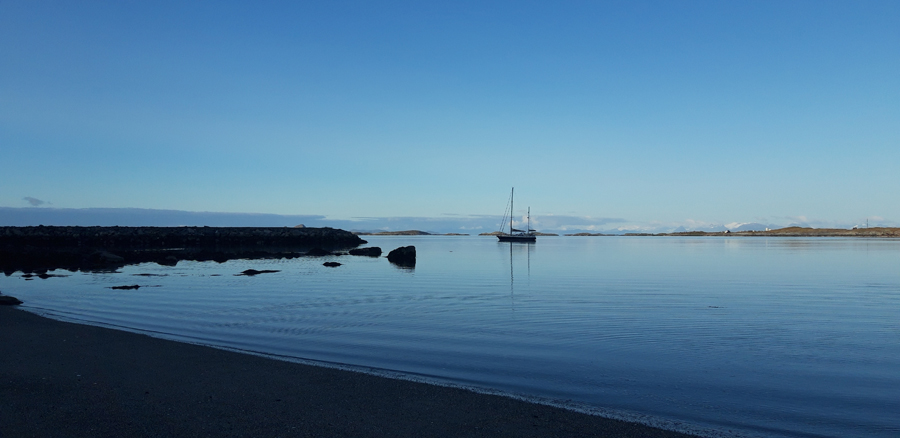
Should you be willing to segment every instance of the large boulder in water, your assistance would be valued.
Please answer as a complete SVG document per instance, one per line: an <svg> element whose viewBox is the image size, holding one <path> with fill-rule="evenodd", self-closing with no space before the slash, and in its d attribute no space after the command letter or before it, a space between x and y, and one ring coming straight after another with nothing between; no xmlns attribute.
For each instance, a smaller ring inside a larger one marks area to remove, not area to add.
<svg viewBox="0 0 900 438"><path fill-rule="evenodd" d="M381 247L367 247L365 248L357 248L349 250L350 255L364 256L375 257L379 257L382 253Z"/></svg>
<svg viewBox="0 0 900 438"><path fill-rule="evenodd" d="M403 247L400 247L390 251L387 257L390 262L401 266L414 267L416 263L416 250L414 246L407 246Z"/></svg>

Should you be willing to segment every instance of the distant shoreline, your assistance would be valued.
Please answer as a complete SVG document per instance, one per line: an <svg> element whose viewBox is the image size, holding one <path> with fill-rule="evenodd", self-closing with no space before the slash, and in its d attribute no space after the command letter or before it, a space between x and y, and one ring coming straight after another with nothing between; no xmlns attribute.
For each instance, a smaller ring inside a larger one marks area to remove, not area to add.
<svg viewBox="0 0 900 438"><path fill-rule="evenodd" d="M626 233L625 236L670 236L679 237L702 236L741 236L764 237L868 237L891 238L900 238L900 228L894 227L882 227L847 229L839 229L799 227L788 227L779 229L760 231L735 231L713 232L697 231L666 233Z"/></svg>
<svg viewBox="0 0 900 438"><path fill-rule="evenodd" d="M670 237L700 237L707 236L712 237L735 236L770 237L863 237L900 238L900 227L880 227L849 229L815 228L805 227L787 227L778 229L759 231L693 231L662 233L642 233L638 232L619 234L581 232L561 235L567 237L605 237L626 236L630 237L647 236ZM402 231L362 232L353 232L353 234L361 236L469 236L469 234L453 233L434 233L417 230L406 230ZM477 234L480 236L495 236L502 233L498 231ZM559 236L561 234L537 232L536 236Z"/></svg>
<svg viewBox="0 0 900 438"><path fill-rule="evenodd" d="M469 236L469 234L457 233L433 233L417 230L407 230L403 231L392 231L370 232L359 232L355 231L351 233L357 235L370 236L425 236L429 235L438 236Z"/></svg>

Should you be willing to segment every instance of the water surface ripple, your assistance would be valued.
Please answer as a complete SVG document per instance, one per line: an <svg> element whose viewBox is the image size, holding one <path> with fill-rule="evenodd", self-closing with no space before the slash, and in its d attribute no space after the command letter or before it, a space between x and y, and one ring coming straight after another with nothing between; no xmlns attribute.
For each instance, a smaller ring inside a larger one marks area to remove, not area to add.
<svg viewBox="0 0 900 438"><path fill-rule="evenodd" d="M464 385L549 400L684 430L747 436L893 437L900 435L900 265L900 241L879 239L785 238L649 238L638 237L542 238L535 244L511 244L480 237L369 237L370 245L388 249L411 244L418 248L416 269L398 269L382 258L335 256L286 260L235 260L227 262L180 262L175 268L149 264L126 267L116 273L73 273L68 277L26 280L18 274L0 279L0 290L24 300L26 309L57 318L125 328L179 340L321 362L387 370L442 383ZM281 271L251 277L234 275L250 268ZM110 285L143 285L139 290L111 290ZM345 264L335 269L321 266L332 259Z"/></svg>

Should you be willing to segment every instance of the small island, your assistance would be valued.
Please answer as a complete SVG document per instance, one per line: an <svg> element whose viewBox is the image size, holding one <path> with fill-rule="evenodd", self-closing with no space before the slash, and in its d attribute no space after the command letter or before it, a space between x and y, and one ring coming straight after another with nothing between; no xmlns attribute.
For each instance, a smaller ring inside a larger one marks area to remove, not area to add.
<svg viewBox="0 0 900 438"><path fill-rule="evenodd" d="M642 233L638 232L621 234L624 236L671 236L680 237L703 236L741 236L764 237L866 237L889 238L900 238L900 228L894 227L883 227L840 229L801 227L794 226L785 228L761 231L718 231L714 232L706 231L692 231L665 233ZM568 234L564 236L616 236L612 234L592 233L581 232L583 233Z"/></svg>
<svg viewBox="0 0 900 438"><path fill-rule="evenodd" d="M468 236L468 234L454 233L433 233L417 230L406 230L404 231L387 231L373 232L355 231L352 233L356 235L375 236L430 236L428 235L437 236Z"/></svg>

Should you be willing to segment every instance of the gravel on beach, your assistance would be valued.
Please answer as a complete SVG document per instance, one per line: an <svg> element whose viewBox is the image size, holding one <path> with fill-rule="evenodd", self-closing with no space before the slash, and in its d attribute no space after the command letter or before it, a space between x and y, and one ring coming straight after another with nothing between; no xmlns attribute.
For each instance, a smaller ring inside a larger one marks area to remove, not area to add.
<svg viewBox="0 0 900 438"><path fill-rule="evenodd" d="M556 437L683 437L687 435L498 396L323 367L300 364L156 338L135 333L53 320L19 309L4 306L0 308L0 437L154 437L158 436L225 437Z"/></svg>

